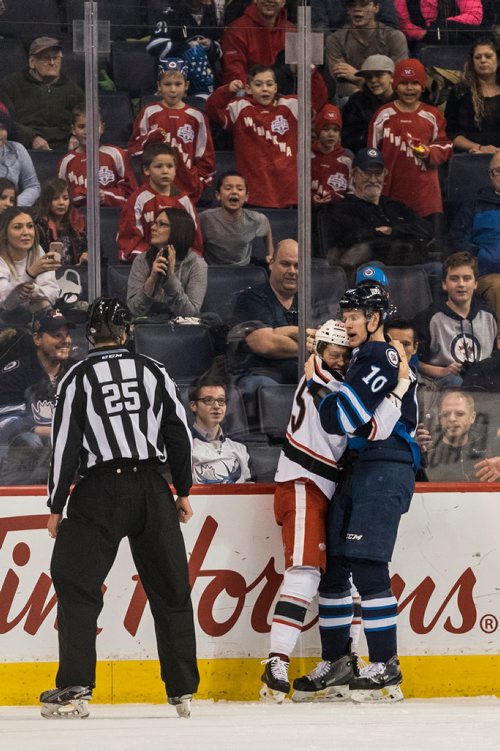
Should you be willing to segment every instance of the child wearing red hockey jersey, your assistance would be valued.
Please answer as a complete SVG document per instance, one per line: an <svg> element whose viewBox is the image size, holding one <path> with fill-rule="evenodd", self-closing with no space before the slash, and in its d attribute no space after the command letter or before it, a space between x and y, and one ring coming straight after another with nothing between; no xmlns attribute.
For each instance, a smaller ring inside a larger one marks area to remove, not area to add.
<svg viewBox="0 0 500 751"><path fill-rule="evenodd" d="M211 183L215 170L215 154L209 125L206 117L202 112L191 106L187 106L183 100L186 95L189 85L186 75L186 68L184 60L169 59L161 62L158 80L158 94L160 101L147 105L140 111L135 119L128 147L130 155L141 155L146 145L153 143L164 143L170 145L177 153L176 187L188 194L194 203L198 201L205 187Z"/></svg>
<svg viewBox="0 0 500 751"><path fill-rule="evenodd" d="M193 249L201 255L203 248L201 230L198 215L190 198L184 193L179 192L174 186L176 171L177 154L171 146L162 143L149 145L145 148L142 158L142 168L147 181L133 192L123 208L120 217L117 238L119 260L131 263L137 254L147 251L150 246L150 237L151 227L161 208L172 207L183 209L192 217L196 227L196 232Z"/></svg>
<svg viewBox="0 0 500 751"><path fill-rule="evenodd" d="M137 183L130 159L126 151L116 146L108 145L99 145L99 201L101 206L110 207L123 206L130 195L137 187ZM64 156L59 165L58 172L58 177L65 180L68 184L73 202L76 207L86 206L87 197L87 167L86 144L86 114L85 109L81 104L73 109L72 133L78 143L77 148ZM99 136L102 137L105 125L101 117L99 117Z"/></svg>
<svg viewBox="0 0 500 751"><path fill-rule="evenodd" d="M249 193L249 203L254 206L274 208L283 208L297 204L297 134L298 128L297 113L298 107L296 95L282 96L278 94L275 73L272 67L265 65L253 65L249 72L246 85L238 78L217 89L207 100L206 112L209 117L233 133L235 159L237 171L246 177ZM314 71L312 78L312 89L313 107L317 112L326 101L327 95L326 86L318 72ZM243 89L245 96L238 96Z"/></svg>
<svg viewBox="0 0 500 751"><path fill-rule="evenodd" d="M312 146L311 174L312 186L312 199L314 205L328 204L342 199L349 185L352 157L343 147L341 143L342 118L339 108L334 105L326 104L318 113L315 120L315 132L316 138Z"/></svg>
<svg viewBox="0 0 500 751"><path fill-rule="evenodd" d="M388 174L384 185L383 194L410 207L423 218L443 211L441 192L437 168L452 156L452 144L446 135L446 120L435 106L422 103L420 99L426 84L425 69L421 62L415 59L400 60L395 67L393 86L398 98L386 104L376 112L369 126L368 145L378 148L382 151Z"/></svg>

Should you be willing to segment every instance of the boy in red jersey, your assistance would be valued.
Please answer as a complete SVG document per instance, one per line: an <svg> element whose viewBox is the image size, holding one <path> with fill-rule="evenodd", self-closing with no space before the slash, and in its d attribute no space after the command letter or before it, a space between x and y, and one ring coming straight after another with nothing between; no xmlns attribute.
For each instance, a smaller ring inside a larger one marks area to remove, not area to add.
<svg viewBox="0 0 500 751"><path fill-rule="evenodd" d="M123 206L130 195L137 187L135 175L127 152L119 147L110 145L99 145L99 197L101 206L112 207ZM64 156L58 167L58 177L65 180L68 184L73 203L78 208L86 205L87 195L86 119L85 107L77 104L72 113L72 134L78 143L77 148ZM103 134L105 125L101 117L99 117L99 138Z"/></svg>
<svg viewBox="0 0 500 751"><path fill-rule="evenodd" d="M191 106L187 106L183 100L189 87L189 82L186 78L186 66L183 60L168 59L160 63L158 82L158 94L160 101L148 105L141 109L134 121L133 131L129 141L129 152L133 155L141 155L146 145L154 143L164 143L170 145L177 152L177 162L176 187L187 193L194 203L198 201L205 187L211 183L215 169L215 154L210 130L206 116L202 112Z"/></svg>
<svg viewBox="0 0 500 751"><path fill-rule="evenodd" d="M446 122L442 114L436 107L420 102L421 96L426 84L425 69L421 62L415 59L400 60L395 66L393 86L398 98L386 104L375 113L369 127L368 146L379 148L383 155L388 174L382 193L410 207L423 218L444 212L437 168L452 156L452 144L445 132Z"/></svg>
<svg viewBox="0 0 500 751"><path fill-rule="evenodd" d="M275 73L272 67L265 65L254 65L249 71L246 85L238 78L219 88L207 99L206 110L208 117L233 133L236 168L239 173L245 175L252 205L273 208L283 208L297 204L297 140L298 124L297 117L298 105L296 95L282 96L278 94ZM313 107L317 112L326 101L327 95L326 87L320 75L315 71L312 77L312 91ZM239 95L244 90L245 96Z"/></svg>
<svg viewBox="0 0 500 751"><path fill-rule="evenodd" d="M150 235L151 227L161 208L172 207L184 209L192 217L196 227L196 232L193 249L201 255L203 247L199 218L191 200L186 194L178 191L174 186L177 157L175 150L166 144L151 144L145 148L142 159L143 170L146 180L128 199L121 213L117 235L118 257L121 261L132 262L135 255L147 251L150 245Z"/></svg>
<svg viewBox="0 0 500 751"><path fill-rule="evenodd" d="M341 200L348 188L352 163L352 158L341 144L342 118L339 108L334 105L326 104L318 113L315 120L315 129L316 139L312 146L311 176L312 184L312 196L313 204L318 205L330 203Z"/></svg>

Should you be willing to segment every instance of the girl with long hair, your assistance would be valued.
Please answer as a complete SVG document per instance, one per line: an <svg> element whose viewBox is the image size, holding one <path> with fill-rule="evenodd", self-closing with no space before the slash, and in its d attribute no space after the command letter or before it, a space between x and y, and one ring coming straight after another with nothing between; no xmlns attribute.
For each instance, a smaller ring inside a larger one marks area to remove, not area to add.
<svg viewBox="0 0 500 751"><path fill-rule="evenodd" d="M85 223L82 215L73 205L67 182L60 178L54 178L46 181L42 186L40 197L35 206L36 222L42 248L48 253L51 242L62 242L61 260L63 265L73 265L87 263L87 238L84 228Z"/></svg>

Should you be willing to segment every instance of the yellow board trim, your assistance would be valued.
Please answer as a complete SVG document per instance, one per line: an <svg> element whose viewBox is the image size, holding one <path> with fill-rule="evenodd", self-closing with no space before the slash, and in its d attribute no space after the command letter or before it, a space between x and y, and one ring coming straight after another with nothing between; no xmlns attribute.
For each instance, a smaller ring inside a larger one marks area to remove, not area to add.
<svg viewBox="0 0 500 751"><path fill-rule="evenodd" d="M401 657L402 670L405 677L402 689L407 698L417 698L447 696L500 695L499 677L500 673L500 655L457 655L453 656L417 656ZM99 703L161 703L165 701L163 685L160 678L158 661L121 661L99 662L97 666L97 687L94 692L94 702ZM202 699L251 701L257 699L261 684L260 677L263 668L257 658L231 659L199 660L201 683L196 698ZM0 663L0 705L36 705L40 691L54 687L57 663ZM293 658L291 664L290 675L291 679L307 672L317 663L314 658Z"/></svg>

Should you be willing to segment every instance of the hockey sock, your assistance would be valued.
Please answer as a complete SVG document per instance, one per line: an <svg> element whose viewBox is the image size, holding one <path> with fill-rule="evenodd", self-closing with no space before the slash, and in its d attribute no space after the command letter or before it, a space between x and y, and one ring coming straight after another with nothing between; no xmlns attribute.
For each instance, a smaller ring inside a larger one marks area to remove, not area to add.
<svg viewBox="0 0 500 751"><path fill-rule="evenodd" d="M367 641L370 662L386 662L397 653L397 600L389 589L380 593L372 595L366 595L362 597L362 615L364 630Z"/></svg>
<svg viewBox="0 0 500 751"><path fill-rule="evenodd" d="M286 569L278 600L275 609L271 626L270 645L270 654L276 654L290 656L295 647L303 626L309 604L316 593L320 577L319 569L311 567L297 567Z"/></svg>
<svg viewBox="0 0 500 751"><path fill-rule="evenodd" d="M353 602L351 592L347 591L340 593L319 593L319 624L322 647L322 659L333 662L349 652L349 636L353 615Z"/></svg>
<svg viewBox="0 0 500 751"><path fill-rule="evenodd" d="M361 599L357 592L353 599L353 618L350 629L351 649L353 653L358 654L360 637L362 624L362 614Z"/></svg>

